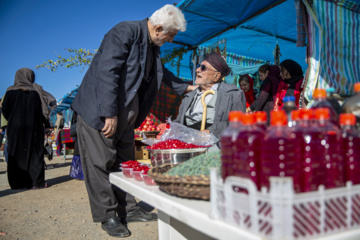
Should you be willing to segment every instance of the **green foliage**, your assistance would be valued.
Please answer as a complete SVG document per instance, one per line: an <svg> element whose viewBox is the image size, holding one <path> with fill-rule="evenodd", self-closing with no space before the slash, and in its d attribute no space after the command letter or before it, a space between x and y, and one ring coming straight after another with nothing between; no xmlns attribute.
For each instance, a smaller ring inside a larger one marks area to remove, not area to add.
<svg viewBox="0 0 360 240"><path fill-rule="evenodd" d="M59 67L70 68L77 67L81 67L82 72L86 67L88 67L89 66L91 62L97 51L96 49L92 52L89 50L84 49L80 48L81 49L66 49L70 54L69 58L65 58L60 55L58 55L58 59L56 60L48 60L42 64L36 66L36 69L42 68L44 67L50 69L50 70L55 72L58 68Z"/></svg>
<svg viewBox="0 0 360 240"><path fill-rule="evenodd" d="M83 70L87 67L90 66L91 62L97 51L97 50L92 51L81 48L79 49L64 49L70 53L70 56L66 58L59 55L57 60L48 60L42 64L36 66L36 70L44 67L49 69L54 72L60 67L68 68L79 67ZM161 54L165 57L161 58L163 64L170 62L171 66L177 66L177 76L179 76L180 67L180 63L183 58L183 55L193 49L185 46L181 48L170 50L165 51Z"/></svg>

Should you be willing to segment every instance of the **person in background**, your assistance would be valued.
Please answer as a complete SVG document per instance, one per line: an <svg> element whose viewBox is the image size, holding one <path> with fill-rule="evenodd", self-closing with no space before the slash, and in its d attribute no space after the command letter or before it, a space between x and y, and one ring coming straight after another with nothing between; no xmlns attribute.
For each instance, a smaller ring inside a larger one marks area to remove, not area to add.
<svg viewBox="0 0 360 240"><path fill-rule="evenodd" d="M61 129L63 129L64 125L64 119L61 112L57 112L56 117L57 115L57 118L55 124L55 141L59 140L58 139L58 136Z"/></svg>
<svg viewBox="0 0 360 240"><path fill-rule="evenodd" d="M43 90L41 86L35 83L35 74L31 69L25 68L21 68L16 72L14 84L7 89L2 105L2 112L4 116L8 121L7 127L8 149L8 179L11 189L23 189L21 188L34 189L43 188L47 187L44 171L45 164L44 159L44 147L45 125L49 128L49 118L51 110L49 106L56 107L56 100L51 94Z"/></svg>
<svg viewBox="0 0 360 240"><path fill-rule="evenodd" d="M1 125L1 117L0 119L0 147L1 149L3 140L4 136L4 132L5 133L2 128ZM1 104L1 100L2 100L0 97L0 116L1 114L2 109Z"/></svg>
<svg viewBox="0 0 360 240"><path fill-rule="evenodd" d="M280 69L278 66L265 64L260 67L258 71L260 76L260 78L263 82L260 88L260 92L258 97L251 106L247 108L247 112L261 111L265 111L267 114L267 119L269 124L270 113L274 108L275 101L279 83L280 83L281 79L280 73Z"/></svg>
<svg viewBox="0 0 360 240"><path fill-rule="evenodd" d="M157 214L146 212L140 208L133 196L112 185L109 180L110 171L119 171L122 162L135 159L134 131L145 119L150 110L162 82L174 90L177 94L181 95L186 91L194 90L197 86L191 86L175 76L162 65L160 55L160 47L166 42L172 42L178 31L185 31L186 23L183 13L175 6L168 4L156 11L150 18L139 21L133 21L121 22L110 30L105 36L80 86L77 94L72 104L72 109L77 112L77 137L85 182L89 198L93 222L101 222L101 226L110 236L123 237L129 236L130 232L122 222L143 222L157 220Z"/></svg>
<svg viewBox="0 0 360 240"><path fill-rule="evenodd" d="M179 113L177 117L174 121L194 129L200 130L203 111L203 107L201 103L201 97L206 90L215 90L215 95L210 94L205 97L205 102L207 106L207 114L206 119L205 132L212 133L218 138L220 139L222 131L229 125L228 116L230 111L240 111L245 112L246 101L244 92L232 84L228 84L222 81L223 77L228 75L231 70L222 56L217 53L210 53L196 70L196 77L195 84L199 86L198 89L185 95L179 108Z"/></svg>
<svg viewBox="0 0 360 240"><path fill-rule="evenodd" d="M276 97L274 109L275 110L281 109L283 105L283 100L282 102L283 97L288 96L295 96L295 104L298 109L299 107L299 102L301 93L303 90L302 84L304 78L302 69L300 65L296 62L290 59L286 59L280 63L280 74L282 78L282 81L280 81L277 92Z"/></svg>
<svg viewBox="0 0 360 240"><path fill-rule="evenodd" d="M5 138L4 151L5 161L8 162L7 146L7 142L8 142L6 133L7 121L3 115L2 111L1 113L1 127L0 125L2 132L2 133ZM2 106L2 102L1 101L0 106ZM4 99L5 95L1 98Z"/></svg>
<svg viewBox="0 0 360 240"><path fill-rule="evenodd" d="M246 102L246 108L247 108L255 101L256 97L253 86L254 86L254 80L247 74L243 75L242 74L239 78L239 84L241 89L245 92Z"/></svg>

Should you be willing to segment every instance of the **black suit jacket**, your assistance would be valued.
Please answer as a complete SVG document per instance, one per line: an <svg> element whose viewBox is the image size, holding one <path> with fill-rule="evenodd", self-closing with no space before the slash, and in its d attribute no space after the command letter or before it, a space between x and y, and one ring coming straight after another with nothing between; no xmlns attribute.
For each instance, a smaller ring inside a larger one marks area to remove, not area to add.
<svg viewBox="0 0 360 240"><path fill-rule="evenodd" d="M159 89L162 81L180 95L184 93L188 85L180 79L176 77L161 64L160 51L159 47L154 47L154 59L153 66L148 78L144 80L147 52L149 41L149 37L147 23L147 19L140 21L135 21L121 22L111 29L105 36L80 86L77 94L73 102L72 107L82 118L87 124L96 129L100 130L104 127L105 121L105 117L117 116L119 112L131 102L137 92L139 96L139 113L135 124L135 128L139 126L144 120L149 112Z"/></svg>

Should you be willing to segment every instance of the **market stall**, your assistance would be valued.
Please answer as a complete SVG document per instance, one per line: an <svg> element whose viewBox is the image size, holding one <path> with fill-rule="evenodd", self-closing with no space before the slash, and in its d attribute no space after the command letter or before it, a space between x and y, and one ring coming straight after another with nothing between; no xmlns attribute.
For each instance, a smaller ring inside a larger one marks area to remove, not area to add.
<svg viewBox="0 0 360 240"><path fill-rule="evenodd" d="M211 207L210 202L201 200L194 200L181 198L169 195L159 190L158 186L149 186L132 178L127 178L120 172L110 174L110 182L116 186L158 209L159 218L158 222L159 240L184 239L213 239L236 240L240 239L255 240L265 239L264 238L245 230L233 226L223 221L217 220L210 217ZM324 237L316 238L312 238L319 240L358 240L360 237L360 229L354 229L352 230L339 233Z"/></svg>
<svg viewBox="0 0 360 240"><path fill-rule="evenodd" d="M159 221L159 240L182 239L222 239L227 240L243 238L244 239L256 239L260 240L261 238L253 234L231 226L223 222L215 220L210 218L210 202L206 201L180 198L169 195L159 190L157 186L149 186L132 178L128 178L124 177L123 173L110 173L110 182L125 191L131 194L158 209Z"/></svg>
<svg viewBox="0 0 360 240"><path fill-rule="evenodd" d="M64 159L64 163L66 160L66 156L67 150L74 149L74 146L75 138L70 136L70 129L61 129L59 130L58 139L56 139L56 153L59 157L61 154L62 151L63 153Z"/></svg>

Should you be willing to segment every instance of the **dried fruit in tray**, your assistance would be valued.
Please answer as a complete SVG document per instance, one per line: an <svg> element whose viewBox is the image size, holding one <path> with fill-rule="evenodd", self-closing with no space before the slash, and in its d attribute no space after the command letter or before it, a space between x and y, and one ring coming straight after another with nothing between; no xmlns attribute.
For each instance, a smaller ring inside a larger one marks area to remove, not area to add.
<svg viewBox="0 0 360 240"><path fill-rule="evenodd" d="M149 147L147 148L152 149L184 149L201 148L207 147L209 146L204 146L192 144L193 143L188 143L175 139L170 139L156 143Z"/></svg>

